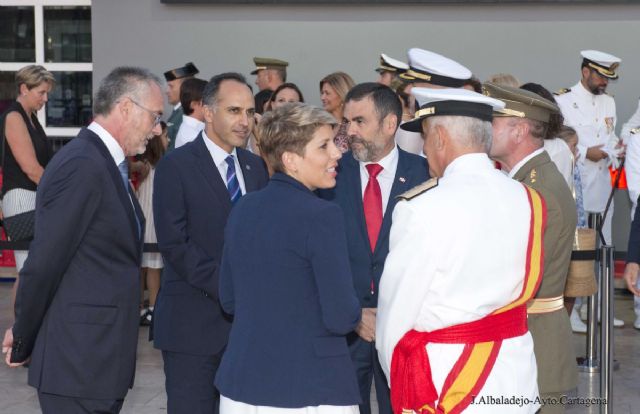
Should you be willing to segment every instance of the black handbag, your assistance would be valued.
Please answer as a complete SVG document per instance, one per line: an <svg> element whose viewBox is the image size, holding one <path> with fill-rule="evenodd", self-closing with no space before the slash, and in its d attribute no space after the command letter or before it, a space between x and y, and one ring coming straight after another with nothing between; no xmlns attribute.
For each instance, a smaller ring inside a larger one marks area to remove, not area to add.
<svg viewBox="0 0 640 414"><path fill-rule="evenodd" d="M28 241L32 240L34 236L35 214L35 210L31 210L8 217L3 217L2 224L5 230L6 235L10 241ZM4 133L0 132L3 136L2 149L2 159L1 157L2 166L4 165L6 138L4 137Z"/></svg>
<svg viewBox="0 0 640 414"><path fill-rule="evenodd" d="M29 241L33 239L34 234L35 210L31 210L26 212L20 213L10 217L5 217L3 220L3 226L10 241Z"/></svg>

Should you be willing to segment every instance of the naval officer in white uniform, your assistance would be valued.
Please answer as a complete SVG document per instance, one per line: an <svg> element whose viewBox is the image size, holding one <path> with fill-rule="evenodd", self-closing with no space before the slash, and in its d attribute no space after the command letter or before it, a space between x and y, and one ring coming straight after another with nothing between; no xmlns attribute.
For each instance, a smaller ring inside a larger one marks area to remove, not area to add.
<svg viewBox="0 0 640 414"><path fill-rule="evenodd" d="M609 81L618 79L617 71L622 59L604 52L593 50L585 50L580 52L583 59L581 66L581 80L569 89L564 89L558 92L555 98L565 120L565 124L574 128L578 135L578 162L580 166L584 208L587 213L603 213L612 188L609 166L618 167L618 157L623 156L623 145L614 132L617 120L615 100L606 91ZM608 245L612 243L612 220L615 204L612 202L601 230ZM619 328L625 324L622 320L615 318L614 325ZM581 303L577 301L573 312L577 312Z"/></svg>
<svg viewBox="0 0 640 414"><path fill-rule="evenodd" d="M376 332L377 347L382 368L390 382L394 413L404 409L416 411L425 405L438 406L446 412L457 409L469 413L534 413L539 408L536 364L532 338L527 328L522 306L535 291L537 273L525 278L529 246L540 248L541 223L530 225L533 211L542 217L544 208L540 202L534 209L528 197L540 199L536 192L510 179L496 169L487 155L492 139L491 121L493 108L504 108L503 102L467 90L414 88L412 92L420 104L414 120L400 126L422 134L431 175L437 177L403 195L394 212L390 238L390 250L381 281ZM477 380L463 369L467 389L458 389L450 380L457 375L454 367L467 357L471 360L479 342L493 342L495 335L510 330L488 321L509 306L518 311L508 323L517 322L520 326L509 335L500 338L499 350L485 361L473 363L486 374ZM422 367L415 372L398 362L406 359L410 368L426 357L427 370ZM539 249L529 263L533 269L540 265ZM466 339L461 342L447 342L447 334ZM530 246L528 242L531 229L537 229L536 236ZM505 403L504 398L516 396L521 400ZM447 391L461 391L455 395Z"/></svg>

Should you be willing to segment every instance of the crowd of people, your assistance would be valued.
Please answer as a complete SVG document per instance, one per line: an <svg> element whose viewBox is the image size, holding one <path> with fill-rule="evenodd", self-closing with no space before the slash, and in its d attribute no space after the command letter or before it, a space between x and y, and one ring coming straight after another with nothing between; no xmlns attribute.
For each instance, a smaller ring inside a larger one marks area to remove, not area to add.
<svg viewBox="0 0 640 414"><path fill-rule="evenodd" d="M35 232L28 252L19 254L13 326L6 330L2 346L9 367L29 365L29 384L36 388L43 413L118 413L133 382L139 325L149 325L154 347L162 352L168 413L371 413L370 395L374 385L379 413L564 413L563 398L578 386L571 331L585 332L575 298L593 293L576 288L570 257L580 230L588 226L588 213L604 213L611 190L610 166L615 168L627 152L630 195L640 193L640 146L632 136L640 130L640 108L616 137L615 102L606 92L609 80L616 79L620 58L596 50L582 50L579 83L554 95L538 83L520 83L513 75L498 73L482 84L465 65L429 50L410 48L407 63L380 54L377 82L356 83L346 72L331 72L318 83L322 107L306 104L301 89L287 81L288 61L254 57L257 94L241 73L227 72L203 80L193 62L164 73L164 81L144 68L117 67L102 80L93 100L94 120L54 156L35 115L56 83L45 67L29 65L16 73L17 100L3 116L3 217L35 211ZM640 211L635 209L625 276L629 289L640 297ZM611 242L610 214L602 225L605 242ZM173 112L163 122L163 89ZM144 244L157 244L157 251L143 251Z"/></svg>

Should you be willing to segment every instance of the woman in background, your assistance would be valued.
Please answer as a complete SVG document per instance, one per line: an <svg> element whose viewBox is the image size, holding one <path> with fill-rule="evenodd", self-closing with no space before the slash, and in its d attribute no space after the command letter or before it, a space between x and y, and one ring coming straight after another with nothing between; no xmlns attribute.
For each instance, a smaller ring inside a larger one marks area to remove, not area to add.
<svg viewBox="0 0 640 414"><path fill-rule="evenodd" d="M168 145L167 126L165 122L161 122L162 133L155 136L148 142L145 152L140 157L141 161L148 165L148 173L145 178L141 181L137 191L137 196L146 220L144 239L144 243L157 243L152 206L152 202L155 171L155 167L165 152ZM148 307L144 307L144 289L141 289L141 313L140 324L143 326L149 326L152 320L154 308L160 285L160 277L163 266L163 261L160 252L145 252L142 257L141 272L141 286L146 286L149 292L149 303Z"/></svg>
<svg viewBox="0 0 640 414"><path fill-rule="evenodd" d="M292 83L283 83L274 91L270 98L268 106L269 110L272 110L287 103L305 102L302 93L298 87L298 86Z"/></svg>
<svg viewBox="0 0 640 414"><path fill-rule="evenodd" d="M334 117L339 127L334 139L335 144L343 153L349 150L347 128L347 124L343 122L344 99L349 91L355 84L352 78L347 74L343 72L334 72L323 78L319 83L321 96L321 101L324 109Z"/></svg>
<svg viewBox="0 0 640 414"><path fill-rule="evenodd" d="M52 156L53 151L45 133L37 118L37 113L47 103L49 94L56 83L53 74L40 65L29 65L21 69L16 73L15 78L18 95L16 99L2 115L3 124L2 137L2 172L3 176L2 189L2 214L6 218L35 209L36 201L36 190L45 168ZM18 276L27 258L28 251L14 251L17 275L12 296L12 304L14 299L18 281Z"/></svg>

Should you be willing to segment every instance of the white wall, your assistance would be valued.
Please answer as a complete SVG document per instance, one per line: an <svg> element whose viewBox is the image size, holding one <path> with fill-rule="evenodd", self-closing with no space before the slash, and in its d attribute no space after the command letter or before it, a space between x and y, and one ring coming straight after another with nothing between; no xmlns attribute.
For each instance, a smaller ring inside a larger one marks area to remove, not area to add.
<svg viewBox="0 0 640 414"><path fill-rule="evenodd" d="M552 90L574 85L578 81L581 49L599 49L621 57L620 81L610 83L609 92L615 96L618 107L618 132L623 122L636 110L640 93L640 55L637 44L640 38L640 5L561 5L549 4L527 5L373 5L342 6L202 5L166 5L157 0L93 0L92 10L94 88L113 67L120 65L146 66L158 74L192 60L202 72L199 76L206 79L222 71L240 71L252 82L252 56L276 57L289 61L289 80L300 85L307 102L319 104L318 80L330 72L343 69L358 82L373 80L380 52L404 60L409 47L420 47L442 53L467 65L482 81L495 72L510 72L524 82L537 82ZM628 230L628 205L624 197L616 197L616 227L621 229L614 238L619 250L625 250Z"/></svg>
<svg viewBox="0 0 640 414"><path fill-rule="evenodd" d="M375 6L289 6L247 5L227 6L205 5L174 6L162 4L159 0L93 0L93 19L94 86L114 66L128 64L145 66L159 73L191 60L200 68L202 77L206 78L223 71L238 71L250 77L253 56L279 57L290 62L289 79L301 86L308 102L319 103L318 80L334 70L344 70L360 82L374 79L379 52L384 52L393 57L405 60L407 48L416 46L436 51L460 61L482 79L495 72L511 72L523 81L535 81L553 90L574 85L579 78L580 50L588 48L604 50L622 58L621 79L611 84L609 89L616 97L620 120L628 118L637 106L640 89L640 56L637 45L640 34L640 5L429 5Z"/></svg>

